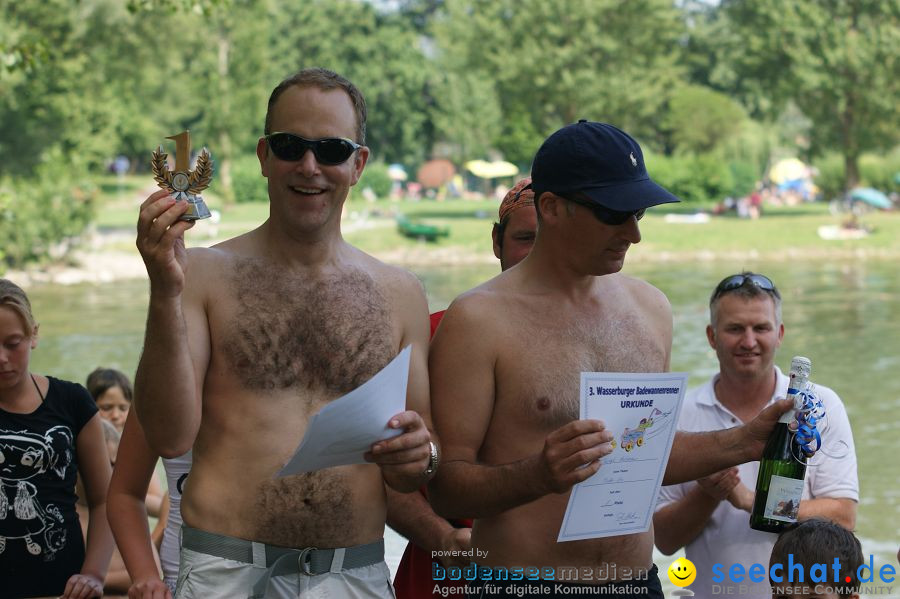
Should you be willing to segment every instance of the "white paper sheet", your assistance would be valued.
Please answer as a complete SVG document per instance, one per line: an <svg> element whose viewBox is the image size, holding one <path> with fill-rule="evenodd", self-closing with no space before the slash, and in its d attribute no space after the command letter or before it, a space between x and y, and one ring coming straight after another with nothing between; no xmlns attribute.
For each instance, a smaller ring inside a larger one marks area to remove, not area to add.
<svg viewBox="0 0 900 599"><path fill-rule="evenodd" d="M311 419L306 432L294 455L277 475L279 477L343 465L365 463L363 455L377 441L393 437L403 433L402 429L392 429L387 426L392 417L405 410L411 346L407 346L391 362L364 384L325 406Z"/></svg>
<svg viewBox="0 0 900 599"><path fill-rule="evenodd" d="M613 453L602 459L602 466L592 477L573 487L558 538L559 542L645 532L649 529L672 445L688 377L687 373L581 373L581 419L600 419L615 436Z"/></svg>

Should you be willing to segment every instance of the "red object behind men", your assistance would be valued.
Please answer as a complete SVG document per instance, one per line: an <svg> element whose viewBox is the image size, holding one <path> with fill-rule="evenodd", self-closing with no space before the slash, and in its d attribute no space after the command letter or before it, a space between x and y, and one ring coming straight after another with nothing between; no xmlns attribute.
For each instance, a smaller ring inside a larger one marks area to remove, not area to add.
<svg viewBox="0 0 900 599"><path fill-rule="evenodd" d="M402 557L393 583L397 599L425 599L437 596L444 597L444 595L434 595L433 591L436 584L442 587L459 587L459 581L454 583L449 581L437 582L432 578L432 558L428 552L409 541ZM431 336L433 336L445 312L444 310L430 314ZM455 527L472 527L472 520L451 520L450 523ZM451 593L446 596L450 599L463 599L462 595ZM419 491L427 498L426 490L423 486Z"/></svg>

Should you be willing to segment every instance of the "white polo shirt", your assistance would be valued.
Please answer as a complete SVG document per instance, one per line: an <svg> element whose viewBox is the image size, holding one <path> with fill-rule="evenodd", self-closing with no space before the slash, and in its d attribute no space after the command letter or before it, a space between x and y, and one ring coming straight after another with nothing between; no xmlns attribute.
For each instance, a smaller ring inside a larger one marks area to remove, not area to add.
<svg viewBox="0 0 900 599"><path fill-rule="evenodd" d="M697 571L696 579L689 587L698 599L726 597L770 599L771 591L767 575L770 556L777 534L753 530L749 526L749 513L734 507L724 499L713 513L704 531L685 548L686 556L694 564ZM815 388L818 397L823 401L826 412L825 422L818 424L824 450L815 455L808 465L802 498L847 498L858 501L859 491L855 450L850 424L843 404L835 392L828 388L817 384ZM679 420L679 430L697 432L729 428L740 425L741 421L717 400L713 387L720 375L716 374L705 384L687 393ZM690 482L661 487L657 509L682 498L697 482ZM741 481L753 491L756 484L759 462L751 462L738 466ZM788 379L776 366L777 382L771 402L786 395ZM754 583L746 575L751 565L760 563L767 572L762 583ZM745 578L740 584L731 582L728 571L735 562L744 565ZM714 564L721 564L722 582L712 582ZM716 594L712 593L713 585L721 587Z"/></svg>

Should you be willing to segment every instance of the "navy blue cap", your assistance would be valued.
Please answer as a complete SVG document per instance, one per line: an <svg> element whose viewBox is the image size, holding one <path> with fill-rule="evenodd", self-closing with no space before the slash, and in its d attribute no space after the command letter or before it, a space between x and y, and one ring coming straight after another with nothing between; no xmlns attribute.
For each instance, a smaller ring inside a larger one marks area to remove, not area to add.
<svg viewBox="0 0 900 599"><path fill-rule="evenodd" d="M560 195L582 192L592 200L610 209L625 212L635 211L659 204L679 202L678 198L650 179L645 166L642 152L638 143L628 134L609 124L580 120L557 131L545 140L535 156L532 167L532 185L536 197L547 191Z"/></svg>

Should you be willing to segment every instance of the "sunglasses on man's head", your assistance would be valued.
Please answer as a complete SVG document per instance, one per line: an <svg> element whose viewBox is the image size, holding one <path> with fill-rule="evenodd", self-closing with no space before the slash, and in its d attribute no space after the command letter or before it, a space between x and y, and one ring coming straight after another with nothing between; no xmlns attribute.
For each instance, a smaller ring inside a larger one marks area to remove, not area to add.
<svg viewBox="0 0 900 599"><path fill-rule="evenodd" d="M591 210L597 220L609 226L618 226L624 224L633 216L639 221L644 216L646 208L635 211L621 211L613 210L601 205L588 200L581 199L575 196L561 196L571 202L585 207Z"/></svg>
<svg viewBox="0 0 900 599"><path fill-rule="evenodd" d="M269 147L277 158L284 161L298 161L303 157L307 150L311 150L319 164L326 165L335 165L344 163L358 149L363 146L348 139L342 138L325 138L314 140L309 140L291 133L277 132L265 136Z"/></svg>
<svg viewBox="0 0 900 599"><path fill-rule="evenodd" d="M758 274L736 274L724 278L717 286L714 292L713 297L715 298L727 292L740 288L748 281L761 289L772 293L777 296L780 296L774 284L768 277Z"/></svg>

